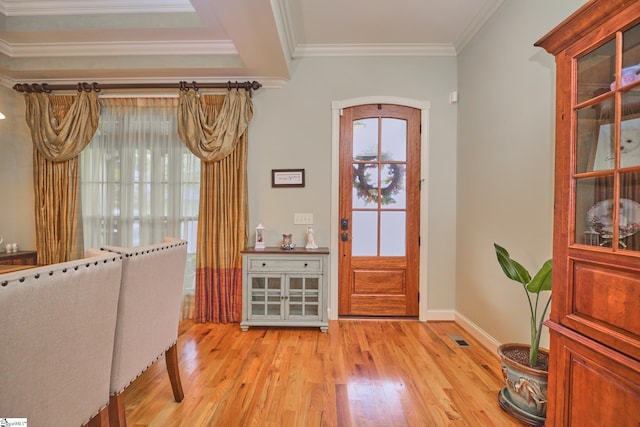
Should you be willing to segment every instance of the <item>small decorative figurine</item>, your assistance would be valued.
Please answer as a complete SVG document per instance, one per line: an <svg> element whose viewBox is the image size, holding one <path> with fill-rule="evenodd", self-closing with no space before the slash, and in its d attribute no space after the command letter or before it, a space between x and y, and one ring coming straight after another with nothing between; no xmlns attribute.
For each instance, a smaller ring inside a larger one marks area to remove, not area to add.
<svg viewBox="0 0 640 427"><path fill-rule="evenodd" d="M310 223L307 227L307 243L305 247L307 249L317 249L318 247L314 240L314 232L313 227Z"/></svg>
<svg viewBox="0 0 640 427"><path fill-rule="evenodd" d="M265 248L264 237L264 228L261 223L256 227L256 236L255 249L263 249Z"/></svg>

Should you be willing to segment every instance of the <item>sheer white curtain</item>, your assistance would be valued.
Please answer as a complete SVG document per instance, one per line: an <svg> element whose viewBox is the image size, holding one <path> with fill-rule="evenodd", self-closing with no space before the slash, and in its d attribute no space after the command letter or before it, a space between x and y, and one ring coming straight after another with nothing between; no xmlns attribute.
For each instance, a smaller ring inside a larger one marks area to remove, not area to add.
<svg viewBox="0 0 640 427"><path fill-rule="evenodd" d="M178 236L188 241L188 260L185 288L186 293L192 293L195 286L195 258L199 199L200 161L179 139L177 131L177 98L116 98L103 100L98 129L93 139L81 155L80 162L82 210L85 247L99 247L104 244L130 247L161 242L164 236Z"/></svg>

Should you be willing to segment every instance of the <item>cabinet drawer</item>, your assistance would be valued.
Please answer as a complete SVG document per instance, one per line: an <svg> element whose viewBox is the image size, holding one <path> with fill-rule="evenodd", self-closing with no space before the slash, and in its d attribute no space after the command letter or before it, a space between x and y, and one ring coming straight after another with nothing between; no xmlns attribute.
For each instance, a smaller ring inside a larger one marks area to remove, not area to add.
<svg viewBox="0 0 640 427"><path fill-rule="evenodd" d="M318 258L308 259L310 258L289 258L285 259L281 258L255 258L251 257L248 261L248 265L246 267L249 272L321 272L322 270L322 260Z"/></svg>

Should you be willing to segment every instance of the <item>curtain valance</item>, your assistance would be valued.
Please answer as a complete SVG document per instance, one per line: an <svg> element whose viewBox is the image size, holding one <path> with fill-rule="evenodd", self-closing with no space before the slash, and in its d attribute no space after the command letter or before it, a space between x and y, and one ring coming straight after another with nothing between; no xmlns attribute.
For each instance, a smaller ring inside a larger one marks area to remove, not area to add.
<svg viewBox="0 0 640 427"><path fill-rule="evenodd" d="M237 143L246 130L253 116L253 105L248 91L230 90L226 95L220 113L214 116L207 114L200 100L198 93L194 91L181 91L179 96L178 115L178 133L180 137L187 146L197 157L206 162L216 162L228 156L235 148Z"/></svg>
<svg viewBox="0 0 640 427"><path fill-rule="evenodd" d="M75 157L82 151L91 140L98 126L100 110L100 105L96 92L79 92L69 110L60 121L53 113L49 95L45 93L31 93L25 94L26 110L26 120L31 132L32 140L35 147L44 157L51 161L59 162L66 161Z"/></svg>

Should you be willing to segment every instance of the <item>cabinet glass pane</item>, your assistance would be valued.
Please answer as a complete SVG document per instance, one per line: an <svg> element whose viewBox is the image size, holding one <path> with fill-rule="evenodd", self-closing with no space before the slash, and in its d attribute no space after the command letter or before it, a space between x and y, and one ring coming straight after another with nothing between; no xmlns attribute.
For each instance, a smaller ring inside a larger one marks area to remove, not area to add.
<svg viewBox="0 0 640 427"><path fill-rule="evenodd" d="M622 119L620 133L620 168L640 166L640 88L637 87L622 95Z"/></svg>
<svg viewBox="0 0 640 427"><path fill-rule="evenodd" d="M319 282L320 284L319 278L314 278L310 277L305 279L305 289L309 291L310 290L318 290L319 288Z"/></svg>
<svg viewBox="0 0 640 427"><path fill-rule="evenodd" d="M388 161L406 161L407 124L405 120L390 118L381 118L381 143L382 159Z"/></svg>
<svg viewBox="0 0 640 427"><path fill-rule="evenodd" d="M269 278L268 279L268 289L280 289L281 287L281 279L278 277L275 278L271 277Z"/></svg>
<svg viewBox="0 0 640 427"><path fill-rule="evenodd" d="M280 316L281 314L281 310L282 306L279 302L278 304L268 304L267 307L267 315L270 316Z"/></svg>
<svg viewBox="0 0 640 427"><path fill-rule="evenodd" d="M290 277L289 282L289 288L293 290L299 290L303 289L303 278L299 277Z"/></svg>
<svg viewBox="0 0 640 427"><path fill-rule="evenodd" d="M254 316L261 316L265 315L265 308L264 304L252 304L251 307L251 315Z"/></svg>
<svg viewBox="0 0 640 427"><path fill-rule="evenodd" d="M611 214L611 210L613 194L613 175L603 177L579 179L577 182L576 199L576 207L575 242L588 245L599 246L611 246L613 225Z"/></svg>
<svg viewBox="0 0 640 427"><path fill-rule="evenodd" d="M640 68L640 25L636 25L623 33L622 79L622 86L633 82L640 78L638 71Z"/></svg>
<svg viewBox="0 0 640 427"><path fill-rule="evenodd" d="M252 289L265 289L265 278L263 277L252 277L251 281L251 285Z"/></svg>
<svg viewBox="0 0 640 427"><path fill-rule="evenodd" d="M582 173L601 170L608 170L613 169L614 165L613 147L614 142L611 131L612 127L611 122L613 118L613 96L601 103L577 110L577 142L576 165L576 173ZM607 116L607 120L602 118Z"/></svg>
<svg viewBox="0 0 640 427"><path fill-rule="evenodd" d="M612 90L615 76L615 39L613 39L586 55L577 60L577 66L578 74L577 97L578 104L600 94L608 92Z"/></svg>
<svg viewBox="0 0 640 427"><path fill-rule="evenodd" d="M278 293L269 293L267 297L267 301L271 303L280 303L281 299L281 295Z"/></svg>
<svg viewBox="0 0 640 427"><path fill-rule="evenodd" d="M251 293L251 298L252 302L265 302L266 300L266 296L264 292L255 292L255 291Z"/></svg>
<svg viewBox="0 0 640 427"><path fill-rule="evenodd" d="M306 305L305 308L305 316L318 316L318 306L316 305Z"/></svg>
<svg viewBox="0 0 640 427"><path fill-rule="evenodd" d="M362 208L375 209L377 208L379 172L378 165L373 163L369 164L362 163L353 165L353 178L352 201L352 208Z"/></svg>
<svg viewBox="0 0 640 427"><path fill-rule="evenodd" d="M353 211L352 216L353 227L352 228L352 256L376 256L378 252L377 244L378 238L378 211Z"/></svg>
<svg viewBox="0 0 640 427"><path fill-rule="evenodd" d="M378 154L378 118L369 118L353 121L353 160L360 160L368 158L377 158Z"/></svg>
<svg viewBox="0 0 640 427"><path fill-rule="evenodd" d="M629 250L640 251L640 170L634 172L622 173L620 177L621 188L620 219L620 249Z"/></svg>
<svg viewBox="0 0 640 427"><path fill-rule="evenodd" d="M305 295L305 301L308 303L317 303L318 301L318 295L317 293L313 294L311 293L309 293Z"/></svg>
<svg viewBox="0 0 640 427"><path fill-rule="evenodd" d="M300 304L290 304L289 307L289 316L301 316L304 314L303 311L303 306Z"/></svg>

